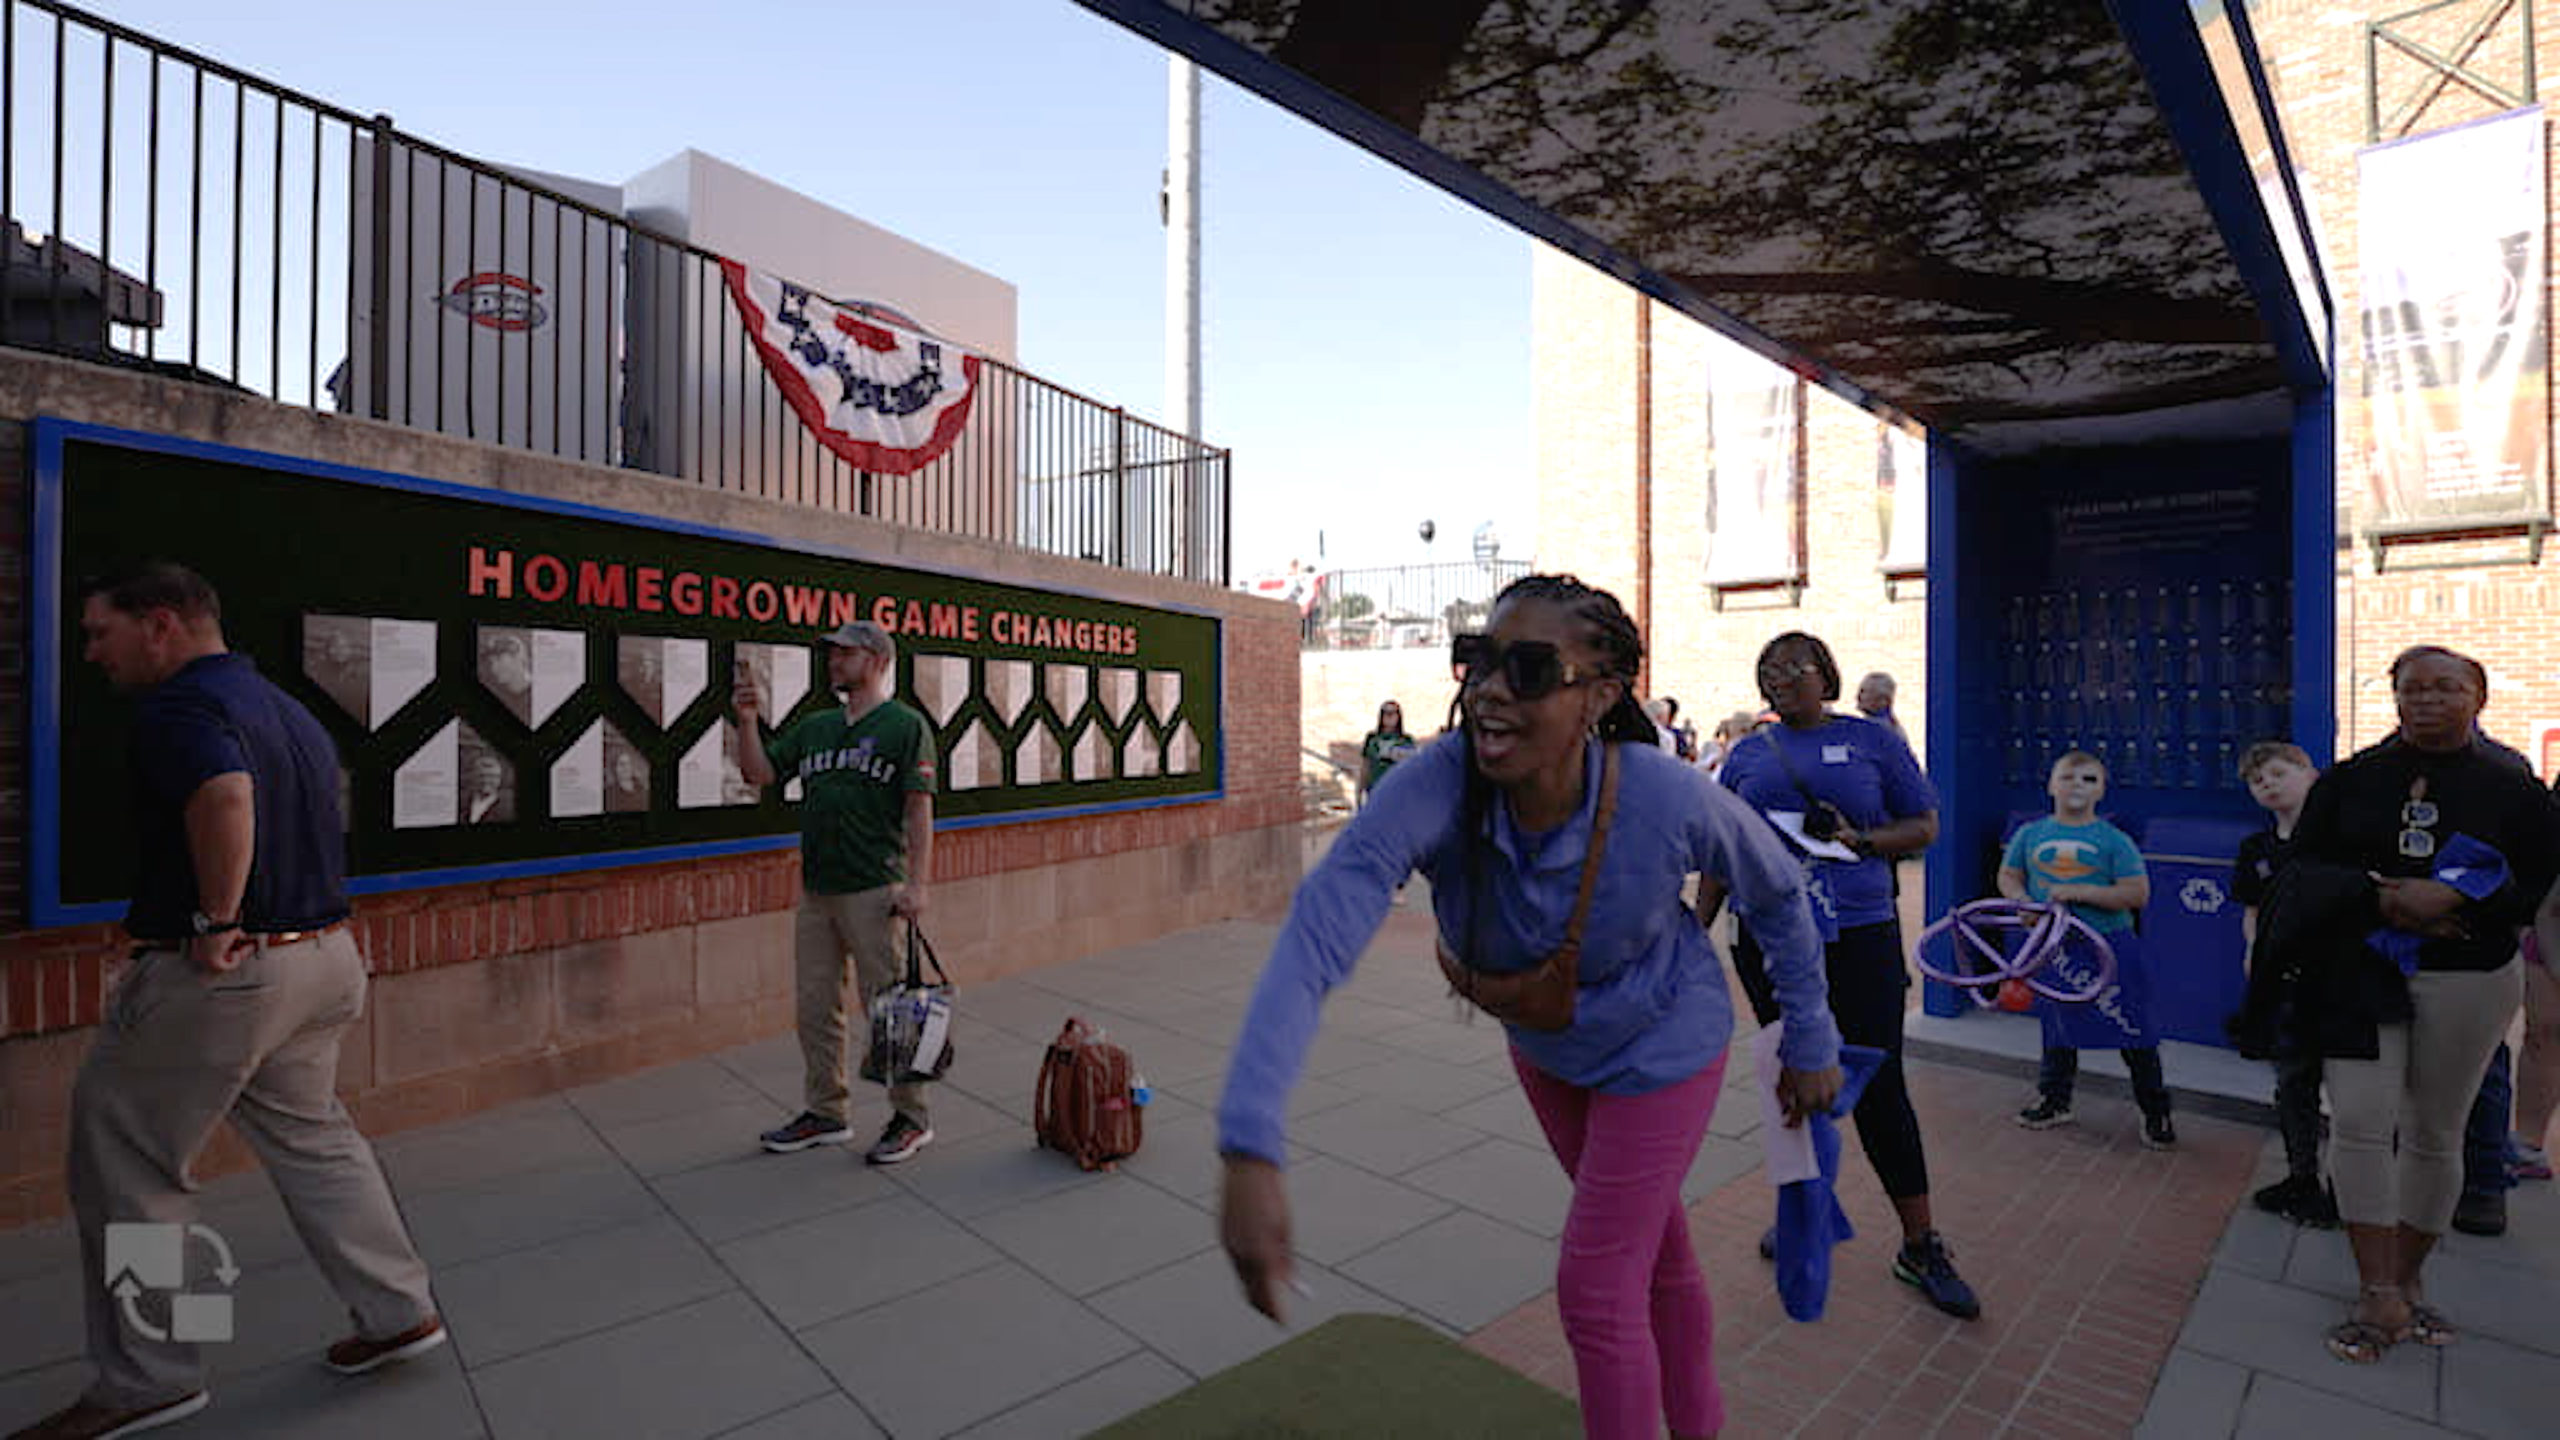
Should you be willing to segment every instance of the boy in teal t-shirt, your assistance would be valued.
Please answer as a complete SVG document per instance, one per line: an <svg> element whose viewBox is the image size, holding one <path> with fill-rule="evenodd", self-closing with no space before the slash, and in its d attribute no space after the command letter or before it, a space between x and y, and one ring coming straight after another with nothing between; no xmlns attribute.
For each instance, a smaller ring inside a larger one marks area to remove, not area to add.
<svg viewBox="0 0 2560 1440"><path fill-rule="evenodd" d="M2048 784L2053 815L2022 826L2009 842L1998 876L1999 892L2008 899L2064 903L2114 951L2115 980L2089 1002L2063 1005L2038 997L2044 1042L2039 1072L2039 1100L2017 1114L2019 1125L2040 1130L2070 1123L2079 1048L2113 1045L2128 1068L2143 1123L2143 1144L2161 1150L2175 1145L2171 1104L2148 1011L2148 979L2132 917L2149 899L2149 881L2141 856L2125 833L2095 815L2108 781L2104 763L2084 751L2071 751L2055 761ZM2065 984L2082 980L2084 958L2067 952L2059 963Z"/></svg>

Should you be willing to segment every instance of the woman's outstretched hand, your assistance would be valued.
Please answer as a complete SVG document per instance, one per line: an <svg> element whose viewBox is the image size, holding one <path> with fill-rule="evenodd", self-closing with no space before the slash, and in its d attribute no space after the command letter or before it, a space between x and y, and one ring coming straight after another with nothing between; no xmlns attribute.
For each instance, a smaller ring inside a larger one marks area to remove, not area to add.
<svg viewBox="0 0 2560 1440"><path fill-rule="evenodd" d="M1837 1100L1843 1085L1842 1070L1836 1065L1825 1069L1813 1071L1781 1068L1777 1089L1787 1128L1797 1128L1811 1115L1828 1112Z"/></svg>
<svg viewBox="0 0 2560 1440"><path fill-rule="evenodd" d="M1248 1156L1226 1156L1220 1215L1221 1239L1252 1306L1276 1322L1286 1322L1284 1293L1294 1282L1289 1213L1280 1168L1268 1161Z"/></svg>

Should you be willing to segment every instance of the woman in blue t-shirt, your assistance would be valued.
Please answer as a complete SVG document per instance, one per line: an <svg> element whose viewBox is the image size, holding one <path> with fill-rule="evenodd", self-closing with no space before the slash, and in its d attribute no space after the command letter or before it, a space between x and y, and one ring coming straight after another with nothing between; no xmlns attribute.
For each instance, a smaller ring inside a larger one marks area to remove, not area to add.
<svg viewBox="0 0 2560 1440"><path fill-rule="evenodd" d="M1825 933L1830 1003L1845 1043L1876 1047L1887 1056L1853 1111L1860 1142L1896 1209L1905 1234L1892 1271L1946 1313L1968 1320L1979 1315L1979 1301L1953 1266L1948 1248L1934 1227L1924 1149L1902 1064L1904 999L1909 982L1895 899L1893 863L1926 848L1937 837L1937 796L1904 739L1882 723L1829 710L1842 693L1840 670L1824 641L1803 632L1786 632L1766 643L1755 666L1760 692L1778 719L1735 743L1718 778L1779 828L1806 863L1817 918ZM1761 1024L1780 1018L1780 1005L1747 927L1736 945L1735 965Z"/></svg>

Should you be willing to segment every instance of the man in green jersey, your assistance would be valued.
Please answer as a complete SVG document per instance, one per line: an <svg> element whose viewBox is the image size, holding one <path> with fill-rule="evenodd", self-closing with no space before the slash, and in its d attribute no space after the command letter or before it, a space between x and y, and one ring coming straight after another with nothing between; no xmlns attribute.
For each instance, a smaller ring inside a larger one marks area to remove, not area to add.
<svg viewBox="0 0 2560 1440"><path fill-rule="evenodd" d="M766 1151L786 1153L851 1139L846 1071L846 960L849 953L864 1018L875 995L898 980L901 970L893 940L893 916L915 922L926 905L937 769L934 740L924 715L892 698L896 667L894 642L880 626L854 620L825 635L827 681L845 699L842 707L811 714L778 733L763 727L756 687L742 672L733 697L740 769L759 788L783 777L801 781L803 895L795 921L796 1003L807 1107L797 1118L759 1137ZM908 1160L933 1139L922 1083L891 1084L892 1117L865 1157L874 1165Z"/></svg>

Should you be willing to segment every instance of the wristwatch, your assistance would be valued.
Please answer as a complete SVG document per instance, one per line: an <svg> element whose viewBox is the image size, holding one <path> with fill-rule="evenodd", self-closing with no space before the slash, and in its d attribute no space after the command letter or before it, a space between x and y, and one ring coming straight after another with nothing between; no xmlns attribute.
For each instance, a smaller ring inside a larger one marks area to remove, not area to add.
<svg viewBox="0 0 2560 1440"><path fill-rule="evenodd" d="M200 910L191 912L189 919L190 932L195 936L202 937L232 932L242 928L239 920L216 921Z"/></svg>

